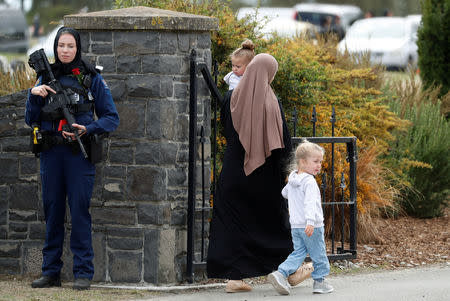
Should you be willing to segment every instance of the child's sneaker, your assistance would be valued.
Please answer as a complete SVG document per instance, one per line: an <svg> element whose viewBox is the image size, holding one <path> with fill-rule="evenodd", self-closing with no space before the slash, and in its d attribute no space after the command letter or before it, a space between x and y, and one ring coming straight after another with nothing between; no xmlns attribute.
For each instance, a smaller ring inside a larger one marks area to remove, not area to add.
<svg viewBox="0 0 450 301"><path fill-rule="evenodd" d="M313 289L313 293L323 294L330 293L334 290L332 286L324 279L324 280L320 282L316 280L314 280Z"/></svg>
<svg viewBox="0 0 450 301"><path fill-rule="evenodd" d="M308 263L301 266L299 268L296 272L292 274L288 277L288 281L289 283L292 287L297 285L304 281L306 279L311 276L311 274L314 270L313 264L312 263Z"/></svg>
<svg viewBox="0 0 450 301"><path fill-rule="evenodd" d="M289 295L290 291L289 285L287 280L285 276L283 276L279 271L275 271L268 275L268 280L273 286L278 293L282 295Z"/></svg>

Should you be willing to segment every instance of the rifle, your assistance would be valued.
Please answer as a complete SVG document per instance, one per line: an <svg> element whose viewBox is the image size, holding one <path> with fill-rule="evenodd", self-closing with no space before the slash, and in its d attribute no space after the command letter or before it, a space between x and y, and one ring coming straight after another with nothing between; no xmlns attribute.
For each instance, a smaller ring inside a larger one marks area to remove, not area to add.
<svg viewBox="0 0 450 301"><path fill-rule="evenodd" d="M63 130L67 132L73 133L85 158L88 158L86 151L78 133L78 130L71 125L76 122L74 115L71 111L71 106L77 104L68 96L67 89L63 88L60 82L56 80L52 71L46 55L43 49L39 49L31 54L29 58L28 65L35 70L37 74L41 74L46 73L50 81L46 84L56 91L56 94L49 95L49 103L42 108L42 112L55 115L67 120L67 124L63 125ZM70 137L68 137L68 142L72 142Z"/></svg>

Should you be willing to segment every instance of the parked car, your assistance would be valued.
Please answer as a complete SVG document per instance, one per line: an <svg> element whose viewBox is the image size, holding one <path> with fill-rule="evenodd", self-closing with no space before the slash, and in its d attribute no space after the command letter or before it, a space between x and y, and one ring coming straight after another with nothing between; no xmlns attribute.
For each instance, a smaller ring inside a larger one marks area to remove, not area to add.
<svg viewBox="0 0 450 301"><path fill-rule="evenodd" d="M260 8L252 7L241 7L237 12L236 16L238 20L242 19L247 16L257 16L257 21L259 22L264 20L264 18L270 19L281 18L287 18L292 19L295 12L292 7L258 7Z"/></svg>
<svg viewBox="0 0 450 301"><path fill-rule="evenodd" d="M59 24L56 28L52 30L49 34L44 37L41 38L37 44L36 44L27 51L28 56L34 52L42 48L50 62L54 60L54 52L53 48L54 44L54 40L56 36L57 32L63 25Z"/></svg>
<svg viewBox="0 0 450 301"><path fill-rule="evenodd" d="M239 20L249 16L251 21L255 17L255 21L260 22L258 23L266 22L264 26L261 28L261 32L265 38L270 38L274 33L280 36L292 38L296 36L307 35L311 36L314 31L314 26L306 22L295 21L292 17L295 12L292 8L270 7L262 7L258 8L250 7L243 7L237 13L237 17Z"/></svg>
<svg viewBox="0 0 450 301"><path fill-rule="evenodd" d="M408 19L407 17L377 17L356 21L347 32L346 36L338 45L338 50L342 53L347 50L349 53L358 55L369 52L371 62L376 63L380 63L388 68L399 68L404 69L411 65L416 66L418 60L417 33L417 20Z"/></svg>
<svg viewBox="0 0 450 301"><path fill-rule="evenodd" d="M263 27L261 31L264 38L269 38L275 34L281 37L290 38L299 37L301 36L314 37L315 30L313 25L309 23L305 22L296 21L292 19L281 18L277 18L270 21Z"/></svg>
<svg viewBox="0 0 450 301"><path fill-rule="evenodd" d="M419 14L415 15L409 15L406 17L408 22L412 23L411 24L411 29L413 33L414 35L415 33L414 39L418 40L417 39L417 32L421 24L421 17L423 17Z"/></svg>
<svg viewBox="0 0 450 301"><path fill-rule="evenodd" d="M357 20L363 17L363 12L359 7L352 5L339 5L331 4L309 3L301 3L294 6L294 19L298 21L303 21L308 22L314 25L319 33L330 31L338 34L342 38L350 26Z"/></svg>
<svg viewBox="0 0 450 301"><path fill-rule="evenodd" d="M0 73L5 73L9 71L10 70L10 66L8 62L8 59L4 56L0 55Z"/></svg>
<svg viewBox="0 0 450 301"><path fill-rule="evenodd" d="M25 53L29 46L29 32L27 23L23 14L21 10L14 9L5 7L0 7L0 51L5 52L21 53Z"/></svg>

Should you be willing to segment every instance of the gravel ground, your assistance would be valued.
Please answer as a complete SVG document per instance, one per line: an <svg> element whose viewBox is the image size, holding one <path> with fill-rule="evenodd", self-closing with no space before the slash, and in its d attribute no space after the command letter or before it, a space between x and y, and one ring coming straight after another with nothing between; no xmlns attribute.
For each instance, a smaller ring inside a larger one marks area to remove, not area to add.
<svg viewBox="0 0 450 301"><path fill-rule="evenodd" d="M383 244L363 244L358 246L358 256L354 263L360 266L377 268L381 267L385 269L394 269L400 267L412 267L430 264L450 262L450 236L449 209L446 214L442 217L430 219L417 219L409 217L403 217L396 219L382 220L383 227L379 227L380 235L385 243Z"/></svg>

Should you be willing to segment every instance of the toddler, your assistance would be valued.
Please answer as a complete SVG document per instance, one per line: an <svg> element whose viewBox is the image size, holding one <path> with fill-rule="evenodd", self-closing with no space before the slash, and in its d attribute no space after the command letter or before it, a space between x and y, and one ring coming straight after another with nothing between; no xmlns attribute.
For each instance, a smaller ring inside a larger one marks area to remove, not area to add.
<svg viewBox="0 0 450 301"><path fill-rule="evenodd" d="M251 40L247 39L241 44L241 47L235 50L231 55L232 68L232 72L228 73L224 78L224 80L229 86L229 90L234 89L238 84L244 73L247 66L253 58L254 58L255 54L254 50L255 46Z"/></svg>
<svg viewBox="0 0 450 301"><path fill-rule="evenodd" d="M313 289L313 293L329 293L333 291L333 287L323 278L329 274L329 262L327 257L324 239L324 222L321 201L321 197L319 188L314 176L320 172L324 153L324 149L318 145L305 140L295 149L295 159L288 180L288 184L282 189L282 196L288 199L291 229L294 250L287 258L284 262L280 264L277 270L268 275L268 279L278 293L285 295L289 294L290 287L288 282L288 278L291 274L295 273L302 264L308 253L313 261L314 270L311 275L314 280Z"/></svg>

